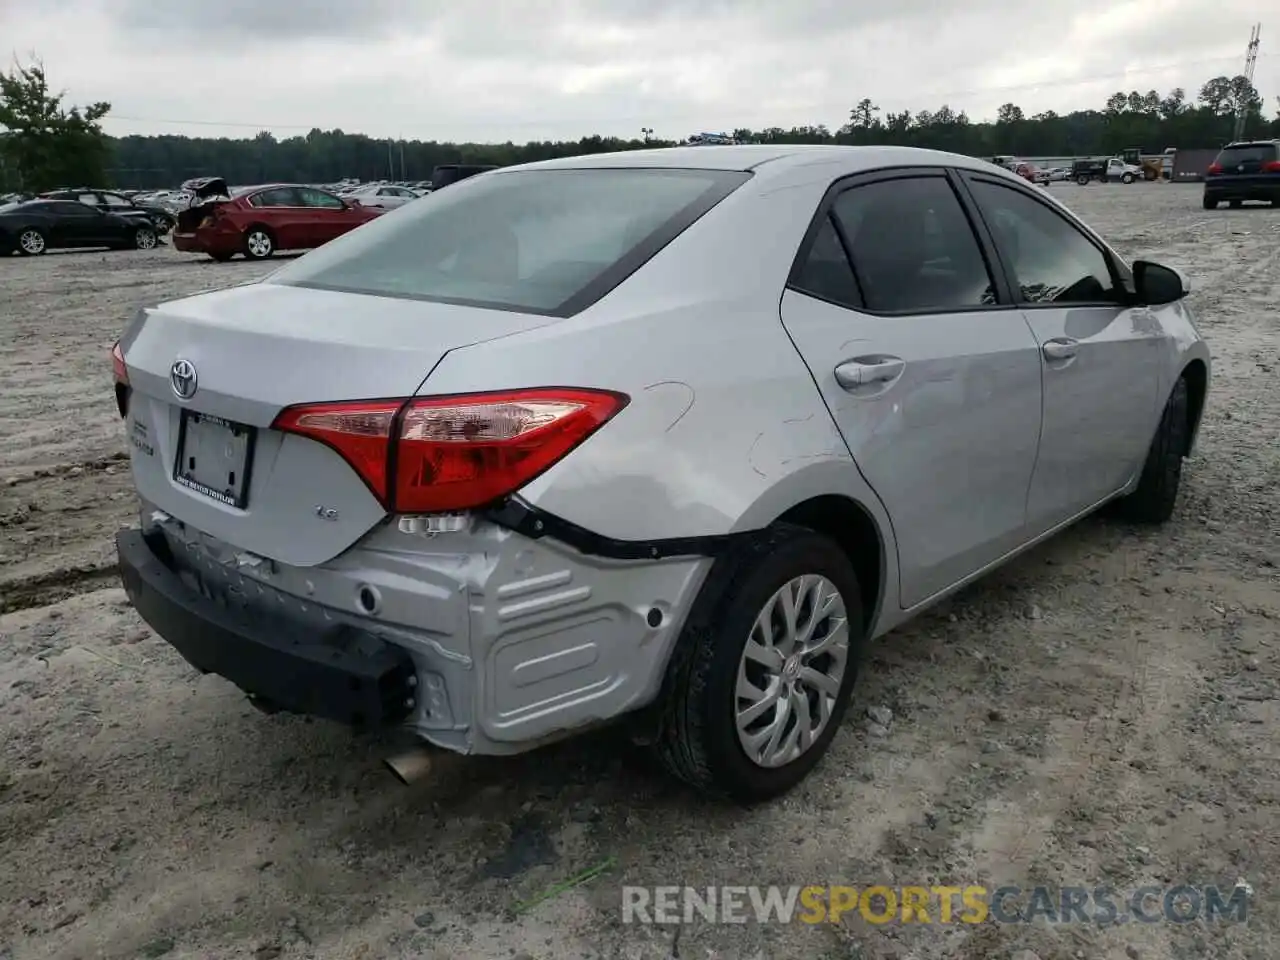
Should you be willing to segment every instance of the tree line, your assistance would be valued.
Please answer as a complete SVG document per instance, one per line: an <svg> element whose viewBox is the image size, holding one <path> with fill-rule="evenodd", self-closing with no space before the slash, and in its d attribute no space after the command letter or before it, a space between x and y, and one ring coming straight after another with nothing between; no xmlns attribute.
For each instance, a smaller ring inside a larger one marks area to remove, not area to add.
<svg viewBox="0 0 1280 960"><path fill-rule="evenodd" d="M425 180L437 164L462 162L507 165L573 155L674 145L685 139L663 139L646 127L636 138L589 136L570 141L463 143L412 140L392 142L338 129L279 139L267 130L246 138L215 138L174 135L109 137L100 126L111 105L64 106L64 96L51 90L42 65L34 62L0 75L0 193L17 190L36 192L57 186L94 185L143 188L172 187L193 176L216 175L235 183L279 181L332 182L343 178ZM1262 98L1247 77L1218 76L1205 81L1192 100L1184 89L1116 92L1100 108L1058 114L1050 110L1029 116L1016 104L1005 103L992 121L977 121L945 104L935 110L885 112L868 97L857 102L845 123L834 130L825 125L732 131L738 140L762 143L894 144L927 147L977 156L1007 155L1060 157L1110 155L1136 147L1155 154L1169 148L1216 148L1231 139L1237 114L1244 113L1246 138L1280 138L1280 108L1269 118Z"/></svg>

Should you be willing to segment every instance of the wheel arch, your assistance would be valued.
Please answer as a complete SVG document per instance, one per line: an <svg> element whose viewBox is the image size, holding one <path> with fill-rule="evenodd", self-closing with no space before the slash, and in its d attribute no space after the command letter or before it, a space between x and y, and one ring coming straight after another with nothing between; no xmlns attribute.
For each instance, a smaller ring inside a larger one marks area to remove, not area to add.
<svg viewBox="0 0 1280 960"><path fill-rule="evenodd" d="M887 594L887 543L872 512L855 499L839 494L824 494L810 498L786 510L775 522L799 526L829 537L837 543L853 567L859 584L864 629L869 634L879 620L882 603Z"/></svg>
<svg viewBox="0 0 1280 960"><path fill-rule="evenodd" d="M1186 380L1188 392L1187 425L1187 443L1182 455L1189 456L1194 448L1207 396L1209 367L1201 358L1193 358L1183 368L1179 377Z"/></svg>

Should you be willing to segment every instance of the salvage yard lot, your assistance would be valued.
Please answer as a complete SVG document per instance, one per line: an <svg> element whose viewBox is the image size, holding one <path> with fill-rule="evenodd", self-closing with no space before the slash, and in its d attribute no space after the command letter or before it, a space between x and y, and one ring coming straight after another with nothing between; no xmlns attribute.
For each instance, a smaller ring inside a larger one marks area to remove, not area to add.
<svg viewBox="0 0 1280 960"><path fill-rule="evenodd" d="M1159 531L1140 531L1089 520L874 646L844 729L817 773L783 801L747 812L707 804L675 786L609 733L508 761L444 757L425 781L403 788L380 767L381 746L326 724L257 713L223 680L197 676L133 614L111 576L113 531L135 520L122 432L111 395L108 348L138 305L260 277L268 267L241 262L218 264L164 250L0 259L0 957L96 957L811 958L1273 958L1280 955L1280 383L1280 209L1203 212L1193 185L1055 186L1051 189L1131 257L1148 256L1185 268L1196 287L1191 299L1214 353L1214 377L1200 440L1174 521ZM1236 884L1251 885L1248 924L872 926L851 913L838 925L645 927L621 923L622 884L1111 885ZM588 883L518 910L554 885L611 859L612 868ZM865 720L867 706L892 710L889 729Z"/></svg>

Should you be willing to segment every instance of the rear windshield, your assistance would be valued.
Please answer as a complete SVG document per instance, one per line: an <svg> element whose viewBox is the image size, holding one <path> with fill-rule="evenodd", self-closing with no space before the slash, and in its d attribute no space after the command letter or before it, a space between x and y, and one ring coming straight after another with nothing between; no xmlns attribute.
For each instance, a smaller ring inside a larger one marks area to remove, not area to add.
<svg viewBox="0 0 1280 960"><path fill-rule="evenodd" d="M374 295L419 299L569 317L598 300L750 176L738 171L632 168L510 171L467 179L384 216L278 270L267 282Z"/></svg>
<svg viewBox="0 0 1280 960"><path fill-rule="evenodd" d="M1216 162L1223 167L1229 167L1248 163L1263 164L1277 159L1277 149L1275 144L1265 143L1245 144L1224 148L1219 155Z"/></svg>

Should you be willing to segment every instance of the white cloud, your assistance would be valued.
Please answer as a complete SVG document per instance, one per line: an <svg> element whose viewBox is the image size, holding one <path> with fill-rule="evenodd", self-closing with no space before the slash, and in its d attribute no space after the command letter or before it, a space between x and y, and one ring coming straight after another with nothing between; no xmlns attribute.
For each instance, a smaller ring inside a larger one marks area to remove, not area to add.
<svg viewBox="0 0 1280 960"><path fill-rule="evenodd" d="M1189 0L1167 0L1156 13L1145 1L1044 0L1029 9L1023 0L980 0L947 9L930 0L901 0L893 4L855 4L838 0L368 0L358 5L319 0L58 0L0 0L0 34L17 54L39 53L53 82L77 102L105 99L114 105L109 132L245 136L264 126L284 137L317 126L394 137L446 140L558 139L593 134L637 135L643 125L671 138L706 129L844 123L851 105L866 96L887 110L937 109L944 101L976 118L990 117L1000 103L1012 100L1029 112L1099 106L1113 90L1186 87L1191 96L1210 75L1239 72L1256 5L1252 0L1220 0L1209 19ZM1270 105L1280 92L1280 57L1264 51L1255 80Z"/></svg>

